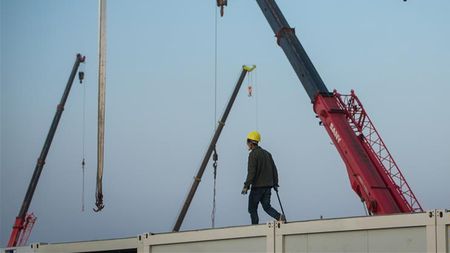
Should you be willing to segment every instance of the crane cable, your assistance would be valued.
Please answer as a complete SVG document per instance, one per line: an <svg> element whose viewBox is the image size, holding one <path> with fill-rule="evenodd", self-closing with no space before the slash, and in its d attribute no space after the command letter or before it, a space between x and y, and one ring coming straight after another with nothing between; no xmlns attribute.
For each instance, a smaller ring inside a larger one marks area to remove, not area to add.
<svg viewBox="0 0 450 253"><path fill-rule="evenodd" d="M82 160L81 164L82 172L82 183L81 204L81 211L84 212L85 208L85 164L86 166L85 157L85 148L86 126L86 85L83 85L82 111ZM78 73L79 80L81 85L84 78L84 64L86 63L81 63L80 70Z"/></svg>
<svg viewBox="0 0 450 253"><path fill-rule="evenodd" d="M258 80L257 75L257 70L255 69L252 74L252 80L254 75L254 92L256 89L255 96L255 129L258 130L259 130L258 126L259 126L259 106L258 100L259 94L258 96L259 91L258 90L259 88L257 80Z"/></svg>
<svg viewBox="0 0 450 253"><path fill-rule="evenodd" d="M216 151L216 149L214 149L213 158L213 198L213 204L211 216L211 220L212 228L215 228L215 222L216 204L216 191L217 173L217 165L218 155Z"/></svg>
<svg viewBox="0 0 450 253"><path fill-rule="evenodd" d="M258 130L259 113L258 102L258 92L254 92L258 90L257 79L257 74L256 69L248 73L247 84L248 85L247 87L248 97L250 98L254 98L255 100L255 129Z"/></svg>
<svg viewBox="0 0 450 253"><path fill-rule="evenodd" d="M217 129L217 87L218 53L218 19L217 10L218 9L214 8L215 16L214 39L214 131L218 130ZM217 167L218 155L215 147L214 146L213 159L213 198L211 216L211 224L212 228L215 228L216 200L216 194L217 172Z"/></svg>

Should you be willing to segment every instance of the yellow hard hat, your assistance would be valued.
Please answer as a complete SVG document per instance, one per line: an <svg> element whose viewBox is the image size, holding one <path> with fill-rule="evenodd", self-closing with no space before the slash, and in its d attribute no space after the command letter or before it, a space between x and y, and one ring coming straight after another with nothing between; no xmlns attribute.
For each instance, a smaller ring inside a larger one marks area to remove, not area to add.
<svg viewBox="0 0 450 253"><path fill-rule="evenodd" d="M253 131L251 132L247 135L247 139L258 142L260 142L261 138L261 136L259 132L257 131Z"/></svg>

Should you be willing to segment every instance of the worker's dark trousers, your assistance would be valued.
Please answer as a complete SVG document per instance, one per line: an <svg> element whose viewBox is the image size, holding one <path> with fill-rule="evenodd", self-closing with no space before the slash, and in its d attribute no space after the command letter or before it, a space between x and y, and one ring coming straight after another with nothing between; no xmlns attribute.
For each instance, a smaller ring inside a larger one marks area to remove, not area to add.
<svg viewBox="0 0 450 253"><path fill-rule="evenodd" d="M259 219L257 211L259 202L261 202L261 204L265 212L273 218L278 220L280 217L280 213L275 210L270 204L271 192L271 187L261 187L259 188L252 188L249 197L248 212L250 213L251 219L252 224L257 224L259 223Z"/></svg>

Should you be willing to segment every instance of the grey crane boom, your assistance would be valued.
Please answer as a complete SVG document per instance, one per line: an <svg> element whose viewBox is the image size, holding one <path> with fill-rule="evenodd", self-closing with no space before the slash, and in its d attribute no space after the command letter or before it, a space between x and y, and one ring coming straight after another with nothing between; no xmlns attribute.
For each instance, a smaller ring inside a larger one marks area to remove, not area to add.
<svg viewBox="0 0 450 253"><path fill-rule="evenodd" d="M282 48L297 75L311 100L314 102L315 96L319 93L330 93L321 78L300 42L295 34L295 30L291 28L274 0L257 0L258 4L276 36L278 45Z"/></svg>

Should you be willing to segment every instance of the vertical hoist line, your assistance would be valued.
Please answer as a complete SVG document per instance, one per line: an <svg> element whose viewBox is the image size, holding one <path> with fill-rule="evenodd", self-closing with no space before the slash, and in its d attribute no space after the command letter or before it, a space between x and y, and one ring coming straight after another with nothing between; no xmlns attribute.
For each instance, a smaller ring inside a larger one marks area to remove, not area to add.
<svg viewBox="0 0 450 253"><path fill-rule="evenodd" d="M215 228L215 222L216 204L216 185L217 179L216 181L217 175L217 164L218 156L216 151L214 148L213 157L213 175L214 179L213 191L213 206L211 215L212 227L213 228Z"/></svg>
<svg viewBox="0 0 450 253"><path fill-rule="evenodd" d="M252 97L253 90L252 83L252 74L250 73L248 74L247 83L247 89L249 99L251 97Z"/></svg>
<svg viewBox="0 0 450 253"><path fill-rule="evenodd" d="M81 198L82 204L81 211L84 212L85 208L85 159L85 146L86 118L86 87L84 84L83 89L83 99L82 126L82 175L82 194Z"/></svg>
<svg viewBox="0 0 450 253"><path fill-rule="evenodd" d="M257 78L256 69L254 74L253 71L248 74L249 76L247 80L248 80L248 97L255 97L255 103L254 101L255 111L254 117L255 121L255 129L258 130L258 100L257 87Z"/></svg>
<svg viewBox="0 0 450 253"><path fill-rule="evenodd" d="M259 87L257 81L257 72L255 69L254 76L255 81L254 84L256 93L255 94L255 119L256 117L255 121L256 129L257 130L259 131L258 124L259 117L258 113L259 113L258 109L259 103L258 105L259 89L258 91Z"/></svg>
<svg viewBox="0 0 450 253"><path fill-rule="evenodd" d="M255 97L254 108L255 106L255 112L254 116L255 122L255 129L258 130L258 104L257 91L257 83L256 70L254 74L253 71L248 74L249 76L247 80L248 80L248 97L251 98Z"/></svg>
<svg viewBox="0 0 450 253"><path fill-rule="evenodd" d="M217 128L217 82L218 62L218 19L217 10L215 9L215 29L214 49L214 130L218 129Z"/></svg>
<svg viewBox="0 0 450 253"><path fill-rule="evenodd" d="M214 8L215 15L214 42L214 98L214 133L217 129L217 83L218 61L218 17L216 8ZM215 224L216 202L216 193L217 163L218 157L215 146L214 148L213 157L213 199L211 215L211 224L212 228L215 228Z"/></svg>

